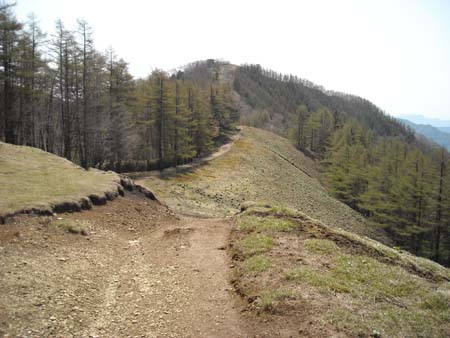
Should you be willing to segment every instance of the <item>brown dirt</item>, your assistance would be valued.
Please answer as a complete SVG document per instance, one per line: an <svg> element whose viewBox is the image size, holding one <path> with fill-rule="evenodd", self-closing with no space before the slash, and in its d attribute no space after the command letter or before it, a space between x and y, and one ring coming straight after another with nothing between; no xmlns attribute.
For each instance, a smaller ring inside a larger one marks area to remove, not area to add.
<svg viewBox="0 0 450 338"><path fill-rule="evenodd" d="M0 337L249 337L252 330L240 313L243 308L229 281L230 261L224 248L227 244L231 226L228 219L206 219L178 217L157 202L129 194L103 206L79 213L58 215L58 218L74 220L88 224L88 236L71 234L55 225L55 217L22 216L0 227Z"/></svg>

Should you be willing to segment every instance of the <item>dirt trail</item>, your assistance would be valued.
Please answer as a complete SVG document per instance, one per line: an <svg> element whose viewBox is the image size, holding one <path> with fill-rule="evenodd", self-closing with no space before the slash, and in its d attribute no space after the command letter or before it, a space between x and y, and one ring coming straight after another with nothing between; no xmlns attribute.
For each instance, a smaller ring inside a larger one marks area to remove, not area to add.
<svg viewBox="0 0 450 338"><path fill-rule="evenodd" d="M247 337L245 323L240 315L241 306L229 283L230 263L225 249L231 225L227 219L205 219L178 217L159 204L133 195L129 195L92 210L76 214L58 215L63 218L89 222L89 236L74 235L54 226L50 218L21 216L14 222L0 228L0 337L224 337Z"/></svg>
<svg viewBox="0 0 450 338"><path fill-rule="evenodd" d="M256 337L248 320L242 314L246 307L234 291L230 282L232 266L226 250L231 228L231 220L224 218L199 218L177 215L159 202L147 200L143 196L127 193L125 197L121 197L103 206L79 213L45 217L19 216L13 221L0 227L0 333L0 337L250 337ZM88 223L88 236L70 234L56 224L57 219ZM224 154L233 146L230 142L201 162L209 161Z"/></svg>

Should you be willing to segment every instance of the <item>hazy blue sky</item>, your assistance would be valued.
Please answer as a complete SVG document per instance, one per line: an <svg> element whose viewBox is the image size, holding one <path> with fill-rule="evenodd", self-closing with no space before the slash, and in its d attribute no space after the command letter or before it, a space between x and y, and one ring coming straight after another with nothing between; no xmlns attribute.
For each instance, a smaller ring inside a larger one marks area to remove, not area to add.
<svg viewBox="0 0 450 338"><path fill-rule="evenodd" d="M104 50L111 44L120 56L129 62L132 75L145 76L154 68L171 69L196 60L210 58L221 58L237 64L254 63L285 73L291 73L310 80L327 88L360 95L372 101L390 114L420 114L443 119L450 119L450 1L412 0L297 1L193 0L120 1L103 0L17 0L17 13L20 19L26 19L28 13L35 12L44 31L52 33L56 19L60 17L69 28L74 27L76 18L85 18L93 28L97 49Z"/></svg>

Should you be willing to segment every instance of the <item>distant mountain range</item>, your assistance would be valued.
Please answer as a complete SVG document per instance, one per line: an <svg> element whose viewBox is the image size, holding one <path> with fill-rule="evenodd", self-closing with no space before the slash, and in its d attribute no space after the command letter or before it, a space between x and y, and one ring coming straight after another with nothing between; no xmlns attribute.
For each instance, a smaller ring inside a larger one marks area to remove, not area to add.
<svg viewBox="0 0 450 338"><path fill-rule="evenodd" d="M417 133L422 135L440 145L444 147L450 151L450 127L436 127L429 124L420 124L412 122L410 120L402 118L397 119L412 129ZM447 121L438 120L442 122L446 122ZM435 120L433 119L427 119L430 120Z"/></svg>
<svg viewBox="0 0 450 338"><path fill-rule="evenodd" d="M415 124L422 125L428 125L439 128L440 129L447 132L450 132L450 120L443 120L435 118L431 118L421 115L400 115L398 119L407 120Z"/></svg>

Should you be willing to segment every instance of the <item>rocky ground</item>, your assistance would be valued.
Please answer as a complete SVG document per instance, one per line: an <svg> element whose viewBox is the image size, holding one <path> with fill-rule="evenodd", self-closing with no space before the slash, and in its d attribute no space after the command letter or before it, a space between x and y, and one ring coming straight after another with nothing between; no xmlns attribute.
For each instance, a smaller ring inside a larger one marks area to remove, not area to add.
<svg viewBox="0 0 450 338"><path fill-rule="evenodd" d="M43 217L21 216L0 229L0 337L247 337L248 326L239 312L244 308L233 291L228 277L232 266L225 250L231 225L228 219L202 219L176 216L160 203L129 194L100 207L80 213ZM57 224L67 219L86 226L86 235L71 233Z"/></svg>

